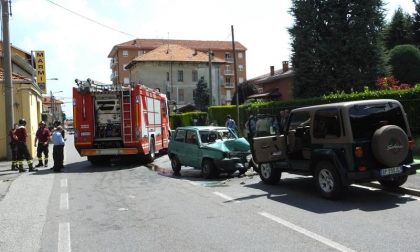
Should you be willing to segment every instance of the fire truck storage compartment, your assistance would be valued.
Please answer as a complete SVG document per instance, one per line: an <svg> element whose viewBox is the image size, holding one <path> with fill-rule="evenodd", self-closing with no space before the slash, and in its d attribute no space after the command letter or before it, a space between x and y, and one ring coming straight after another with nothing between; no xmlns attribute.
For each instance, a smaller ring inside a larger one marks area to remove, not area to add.
<svg viewBox="0 0 420 252"><path fill-rule="evenodd" d="M121 140L121 133L122 129L121 124L121 110L120 99L119 95L115 94L97 94L95 97L95 117L96 121L95 130L95 140Z"/></svg>

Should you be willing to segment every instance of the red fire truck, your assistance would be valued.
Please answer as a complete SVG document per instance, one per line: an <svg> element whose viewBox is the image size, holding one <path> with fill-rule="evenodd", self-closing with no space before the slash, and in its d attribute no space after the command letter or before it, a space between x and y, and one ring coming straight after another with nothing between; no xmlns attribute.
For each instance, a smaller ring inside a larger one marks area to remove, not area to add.
<svg viewBox="0 0 420 252"><path fill-rule="evenodd" d="M75 132L74 143L77 150L81 156L86 156L92 164L108 163L112 157L124 155L136 155L143 156L150 162L154 160L155 153L168 148L170 130L166 95L156 90L148 88L140 84L128 85L111 85L98 83L89 79L82 81L76 79L77 87L73 87L73 120Z"/></svg>

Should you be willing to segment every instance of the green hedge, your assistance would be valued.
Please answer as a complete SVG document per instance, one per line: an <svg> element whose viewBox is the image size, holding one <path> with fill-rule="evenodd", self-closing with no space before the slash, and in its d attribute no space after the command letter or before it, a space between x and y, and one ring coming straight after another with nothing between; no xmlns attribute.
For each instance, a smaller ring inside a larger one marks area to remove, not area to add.
<svg viewBox="0 0 420 252"><path fill-rule="evenodd" d="M177 127L184 126L190 126L194 125L199 126L207 125L207 113L205 112L201 112L197 111L197 112L178 113L170 116L170 123L171 129L176 129Z"/></svg>
<svg viewBox="0 0 420 252"><path fill-rule="evenodd" d="M411 129L415 134L420 135L420 84L417 84L414 88L399 90L370 90L366 88L363 92L359 92L349 93L339 92L319 97L304 99L297 99L290 101L257 101L252 103L239 106L240 120L238 126L242 129L247 118L252 114L278 114L281 109L291 109L299 107L337 102L357 100L380 99L394 99L399 101L402 103L407 114ZM226 119L226 115L229 114L237 121L236 106L216 106L208 108L208 122L217 122L218 125L223 125Z"/></svg>

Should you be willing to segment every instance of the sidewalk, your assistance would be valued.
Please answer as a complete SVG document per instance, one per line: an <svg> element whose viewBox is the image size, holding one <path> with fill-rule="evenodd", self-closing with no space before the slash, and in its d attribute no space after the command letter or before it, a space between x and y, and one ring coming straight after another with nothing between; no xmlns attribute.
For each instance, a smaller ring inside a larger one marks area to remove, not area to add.
<svg viewBox="0 0 420 252"><path fill-rule="evenodd" d="M11 171L11 162L7 162L1 161L0 166L0 251L39 251L41 247L41 243L42 231L46 221L48 208L48 204L54 181L54 173L46 173L41 176L31 172L20 173L17 171Z"/></svg>
<svg viewBox="0 0 420 252"><path fill-rule="evenodd" d="M8 191L10 186L14 180L18 178L22 173L20 173L17 171L11 171L11 161L0 161L0 201L4 198Z"/></svg>

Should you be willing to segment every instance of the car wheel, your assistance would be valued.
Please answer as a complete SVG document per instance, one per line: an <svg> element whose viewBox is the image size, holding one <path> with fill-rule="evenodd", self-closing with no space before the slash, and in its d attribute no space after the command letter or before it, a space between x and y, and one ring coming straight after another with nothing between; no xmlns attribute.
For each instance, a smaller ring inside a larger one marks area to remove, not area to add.
<svg viewBox="0 0 420 252"><path fill-rule="evenodd" d="M400 176L389 179L381 179L377 181L384 187L390 189L394 189L399 187L405 183L407 181L408 175L402 175L404 176Z"/></svg>
<svg viewBox="0 0 420 252"><path fill-rule="evenodd" d="M172 155L170 159L171 161L171 166L174 173L175 174L179 174L181 169L181 163L180 163L178 158L174 155L173 156Z"/></svg>
<svg viewBox="0 0 420 252"><path fill-rule="evenodd" d="M213 177L215 173L215 168L213 164L212 160L208 159L205 159L202 164L202 174L203 178L208 179Z"/></svg>
<svg viewBox="0 0 420 252"><path fill-rule="evenodd" d="M146 158L148 163L150 163L154 161L155 157L155 143L154 138L152 138L150 139L149 148L149 154L147 154Z"/></svg>
<svg viewBox="0 0 420 252"><path fill-rule="evenodd" d="M345 188L341 182L341 180L334 166L331 162L327 161L320 161L316 166L315 175L315 179L316 185L323 198L332 199L337 199L343 196Z"/></svg>
<svg viewBox="0 0 420 252"><path fill-rule="evenodd" d="M266 184L276 184L280 181L281 175L281 171L278 169L274 169L272 163L264 163L259 165L259 174L262 181Z"/></svg>

